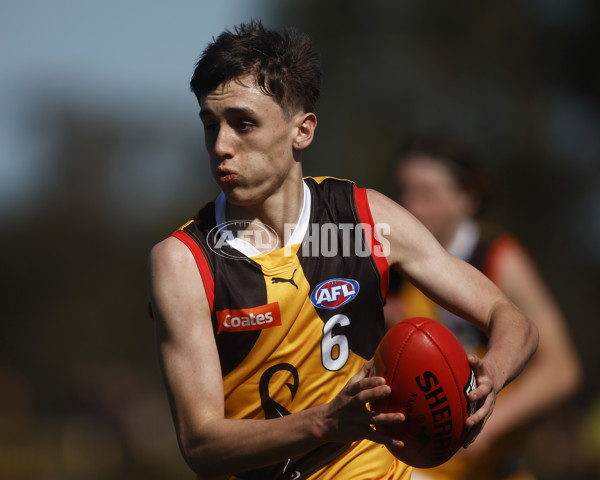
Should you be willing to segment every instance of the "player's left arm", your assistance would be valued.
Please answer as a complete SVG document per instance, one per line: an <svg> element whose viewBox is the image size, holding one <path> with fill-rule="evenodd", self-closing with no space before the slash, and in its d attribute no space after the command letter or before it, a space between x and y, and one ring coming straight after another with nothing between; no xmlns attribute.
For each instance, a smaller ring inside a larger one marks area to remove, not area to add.
<svg viewBox="0 0 600 480"><path fill-rule="evenodd" d="M473 427L471 439L477 434L491 413L498 392L520 373L537 348L538 332L536 327L504 294L497 286L475 268L448 253L422 224L406 210L390 199L376 191L368 190L368 197L374 224L389 224L389 250L386 254L389 263L433 300L445 308L470 321L486 332L489 339L487 354L480 359L473 355L468 356L476 375L478 387L470 393L470 400L478 403L481 407L466 420L469 427Z"/></svg>

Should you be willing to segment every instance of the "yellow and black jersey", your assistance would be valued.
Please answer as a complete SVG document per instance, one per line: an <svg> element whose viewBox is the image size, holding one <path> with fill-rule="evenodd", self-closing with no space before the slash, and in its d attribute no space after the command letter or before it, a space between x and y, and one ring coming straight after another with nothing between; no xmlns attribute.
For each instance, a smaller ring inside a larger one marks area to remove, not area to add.
<svg viewBox="0 0 600 480"><path fill-rule="evenodd" d="M389 267L372 219L365 190L348 181L325 177L304 179L304 202L300 219L289 242L282 248L269 253L252 255L252 248L226 236L223 195L204 207L193 221L174 234L190 248L201 272L212 313L213 328L220 359L224 386L226 418L239 419L269 419L299 411L330 401L373 354L384 333L383 307L387 293ZM327 444L307 454L264 469L236 474L233 478L257 479L346 478L409 478L410 469L393 457L383 446L365 440L351 445Z"/></svg>

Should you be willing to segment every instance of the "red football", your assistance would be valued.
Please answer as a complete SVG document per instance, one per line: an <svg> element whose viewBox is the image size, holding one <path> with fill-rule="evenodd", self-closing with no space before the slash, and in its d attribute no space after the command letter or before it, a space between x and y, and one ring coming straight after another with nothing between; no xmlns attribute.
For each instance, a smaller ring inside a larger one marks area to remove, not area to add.
<svg viewBox="0 0 600 480"><path fill-rule="evenodd" d="M470 405L467 396L475 387L475 377L468 363L466 353L458 340L447 327L431 319L425 318L410 318L392 327L383 337L374 356L375 375L384 377L391 388L391 395L370 405L373 410L381 412L401 412L405 414L406 421L397 425L386 425L377 427L395 438L402 440L405 445L397 456L402 462L415 467L428 468L442 464L455 454L462 445L468 430L464 421L473 411L474 405Z"/></svg>

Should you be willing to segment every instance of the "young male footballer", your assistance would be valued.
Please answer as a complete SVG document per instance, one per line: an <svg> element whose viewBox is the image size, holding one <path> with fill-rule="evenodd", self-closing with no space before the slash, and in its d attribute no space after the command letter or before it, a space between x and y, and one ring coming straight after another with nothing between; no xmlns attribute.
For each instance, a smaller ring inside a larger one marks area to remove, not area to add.
<svg viewBox="0 0 600 480"><path fill-rule="evenodd" d="M489 349L483 358L469 357L479 385L469 396L480 407L467 421L473 439L491 413L497 392L521 371L537 346L537 328L481 273L446 252L423 225L400 206L376 191L360 188L351 182L332 178L303 178L301 154L312 143L318 121L313 109L319 94L321 72L318 57L307 37L290 30L280 33L253 21L221 34L204 51L195 68L190 87L198 99L212 174L223 193L200 210L196 217L152 249L149 262L149 279L153 312L156 322L159 354L182 454L200 478L287 479L409 479L411 469L394 457L403 443L376 430L378 425L404 421L403 414L369 411L367 403L391 393L383 378L371 374L371 358L385 330L383 312L390 268L394 267L437 302L477 325L489 336Z"/></svg>

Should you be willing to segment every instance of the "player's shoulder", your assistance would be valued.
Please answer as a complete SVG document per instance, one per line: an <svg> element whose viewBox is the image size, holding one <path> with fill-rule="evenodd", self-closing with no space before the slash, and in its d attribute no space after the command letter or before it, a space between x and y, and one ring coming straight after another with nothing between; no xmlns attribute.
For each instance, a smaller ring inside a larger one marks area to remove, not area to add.
<svg viewBox="0 0 600 480"><path fill-rule="evenodd" d="M157 262L165 262L182 265L187 264L193 259L193 255L190 249L190 244L204 237L208 231L216 225L214 202L209 202L201 208L197 214L183 224L174 232L153 246L149 254L150 264ZM197 240L188 242L185 240L193 238Z"/></svg>
<svg viewBox="0 0 600 480"><path fill-rule="evenodd" d="M367 196L371 209L375 208L384 207L388 207L392 205L399 206L398 204L388 197L382 193L377 190L370 188L365 188Z"/></svg>
<svg viewBox="0 0 600 480"><path fill-rule="evenodd" d="M366 194L370 210L375 223L387 223L394 224L403 223L407 220L410 220L412 217L405 208L401 206L396 202L378 190L367 188L366 190Z"/></svg>
<svg viewBox="0 0 600 480"><path fill-rule="evenodd" d="M171 235L156 244L151 248L149 256L149 269L154 270L165 267L176 268L183 268L193 266L194 262L191 253L184 243Z"/></svg>

